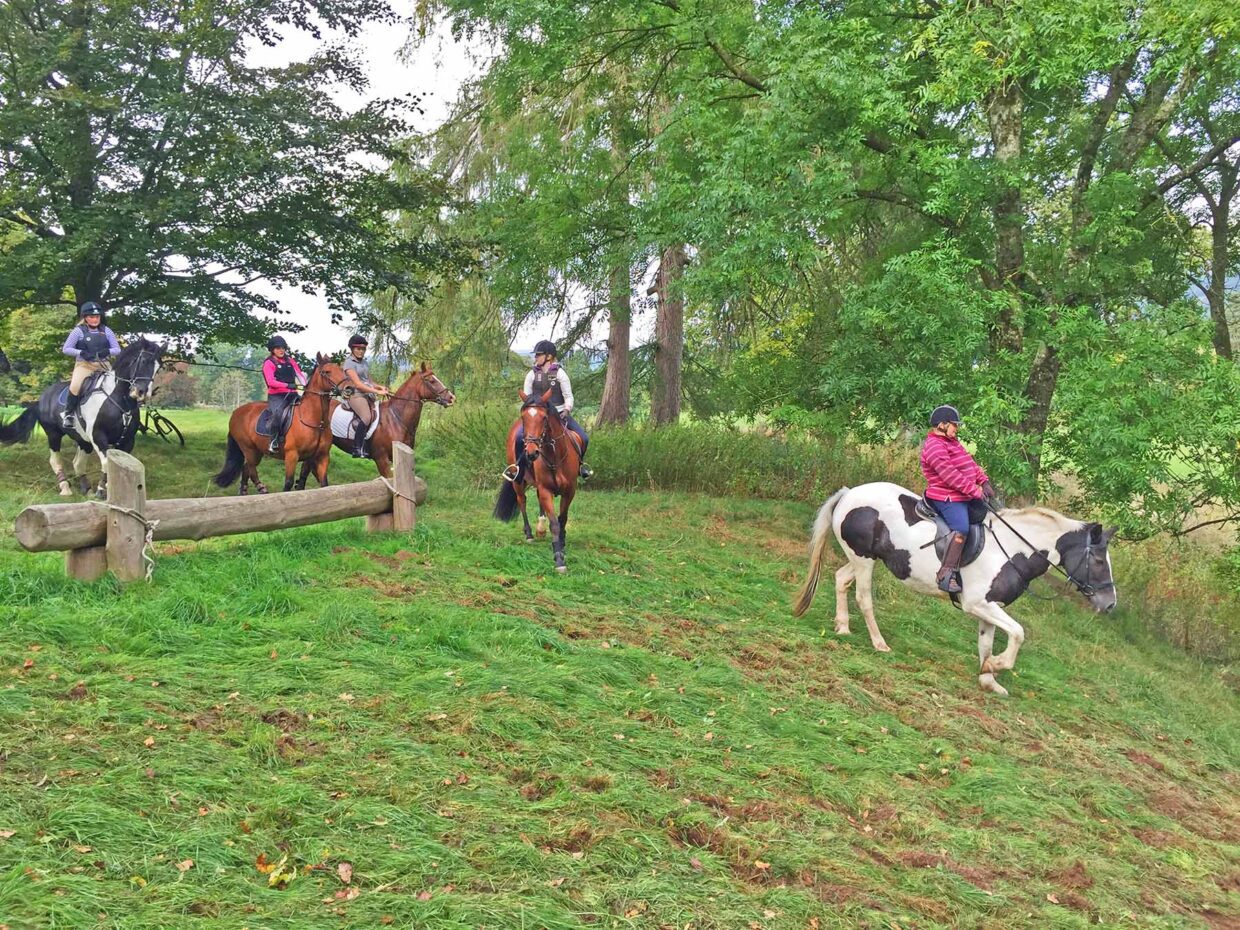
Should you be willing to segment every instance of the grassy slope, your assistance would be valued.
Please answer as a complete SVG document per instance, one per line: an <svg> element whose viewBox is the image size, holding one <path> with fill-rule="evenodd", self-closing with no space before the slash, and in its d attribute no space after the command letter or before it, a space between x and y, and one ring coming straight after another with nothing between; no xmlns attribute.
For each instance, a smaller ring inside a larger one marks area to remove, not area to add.
<svg viewBox="0 0 1240 930"><path fill-rule="evenodd" d="M1240 907L1240 702L1204 668L1152 642L1125 635L1125 618L1094 619L1066 599L1017 605L1030 636L1005 701L983 697L974 686L975 629L947 607L908 597L884 574L877 608L892 655L874 654L863 632L841 641L831 633L829 589L803 621L790 621L787 606L801 571L810 507L663 493L588 493L578 500L569 534L570 575L555 576L546 545L523 546L517 530L489 519L492 494L453 488L441 462L424 465L433 492L413 538L366 537L358 520L255 537L160 545L154 586L69 583L57 554L27 555L0 534L0 836L1 924L20 927L673 927L1236 926ZM152 497L201 494L221 459L220 415L173 413L191 439L185 452L141 441ZM44 445L0 450L0 516L6 527L24 504L52 498ZM274 889L254 865L259 854L303 868L286 889ZM366 478L370 464L335 459L334 479ZM353 898L336 870L351 863Z"/></svg>

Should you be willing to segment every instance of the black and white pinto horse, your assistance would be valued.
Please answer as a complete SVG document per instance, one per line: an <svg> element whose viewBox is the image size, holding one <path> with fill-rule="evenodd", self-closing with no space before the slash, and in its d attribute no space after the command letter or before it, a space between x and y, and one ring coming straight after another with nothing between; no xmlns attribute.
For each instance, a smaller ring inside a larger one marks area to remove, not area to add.
<svg viewBox="0 0 1240 930"><path fill-rule="evenodd" d="M1042 507L999 510L988 515L984 525L985 545L973 562L961 568L963 591L958 597L961 610L978 618L979 682L983 690L1006 696L1008 692L995 679L996 673L1013 668L1025 636L1022 626L1003 609L1017 599L1033 581L1054 566L1101 612L1113 610L1117 602L1107 545L1115 530L1104 530L1100 524L1079 521ZM873 647L880 652L890 651L876 623L872 598L872 579L875 561L882 561L903 584L922 594L947 597L935 583L940 561L935 550L936 526L916 513L919 497L893 483L879 482L838 490L819 508L810 543L808 574L794 607L794 616L801 616L809 607L815 595L832 530L849 562L836 571L836 634L849 635L848 588L856 582L856 598L866 622ZM997 656L992 653L996 626L1007 634L1007 648Z"/></svg>
<svg viewBox="0 0 1240 930"><path fill-rule="evenodd" d="M71 496L73 492L60 458L61 445L66 437L78 445L72 466L83 496L91 489L86 475L88 456L95 452L102 466L97 496L106 497L106 464L108 451L113 448L128 452L132 451L139 426L139 405L150 397L154 378L159 369L164 346L140 337L129 344L112 362L110 369L100 375L93 389L83 394L73 428L67 430L60 422L68 381L58 382L45 389L36 403L29 405L12 423L0 424L0 443L9 444L28 440L37 422L47 435L50 452L49 464L56 476L61 496Z"/></svg>

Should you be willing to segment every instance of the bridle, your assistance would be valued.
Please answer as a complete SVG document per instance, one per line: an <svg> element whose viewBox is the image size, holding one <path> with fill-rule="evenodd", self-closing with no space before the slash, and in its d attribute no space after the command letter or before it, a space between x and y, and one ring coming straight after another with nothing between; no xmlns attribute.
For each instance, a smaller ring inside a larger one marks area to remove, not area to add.
<svg viewBox="0 0 1240 930"><path fill-rule="evenodd" d="M532 464L538 455L542 456L547 467L553 472L557 469L556 454L556 438L550 434L551 404L538 401L527 401L522 408L523 416L525 410L533 408L542 409L544 413L542 430L537 437L531 438L529 432L525 431L524 443L527 447L526 453ZM537 447L537 453L530 453L528 448L531 444Z"/></svg>
<svg viewBox="0 0 1240 930"><path fill-rule="evenodd" d="M310 380L319 376L328 386L328 390L310 390L309 381L301 394L310 394L327 398L344 396L344 392L340 385L344 382L331 380L321 366L317 366ZM326 428L328 422L330 407L330 403L323 402L320 423L316 426L306 422L301 415L300 408L297 415L298 421L304 426L322 434ZM296 404L298 408L303 407L300 398Z"/></svg>
<svg viewBox="0 0 1240 930"><path fill-rule="evenodd" d="M1085 570L1083 579L1077 578L1060 563L1051 563L1053 567L1067 579L1083 597L1091 598L1102 591L1116 588L1113 581L1094 583L1090 580L1092 556L1095 547L1087 535L1084 547L1084 564ZM997 509L987 501L987 507L995 518L997 519L1034 553L1040 551L1007 521L1001 515ZM1011 561L1011 557L1003 546L992 526L991 532L1004 555Z"/></svg>

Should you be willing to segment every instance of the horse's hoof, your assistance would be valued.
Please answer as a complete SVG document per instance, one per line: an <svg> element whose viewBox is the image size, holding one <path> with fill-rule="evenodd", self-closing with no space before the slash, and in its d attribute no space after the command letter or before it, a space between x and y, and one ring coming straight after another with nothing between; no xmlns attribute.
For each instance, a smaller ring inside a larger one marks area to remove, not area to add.
<svg viewBox="0 0 1240 930"><path fill-rule="evenodd" d="M893 650L883 641L882 642L874 643L872 648L881 653L889 653Z"/></svg>
<svg viewBox="0 0 1240 930"><path fill-rule="evenodd" d="M1009 693L1006 688L999 684L995 680L993 674L985 673L978 676L979 684L983 690L1001 697L1008 697Z"/></svg>
<svg viewBox="0 0 1240 930"><path fill-rule="evenodd" d="M62 486L59 492L59 496L66 497L72 497L73 493L72 489L67 486Z"/></svg>
<svg viewBox="0 0 1240 930"><path fill-rule="evenodd" d="M556 572L563 574L567 572L567 566L563 565L558 565L560 566L556 566Z"/></svg>

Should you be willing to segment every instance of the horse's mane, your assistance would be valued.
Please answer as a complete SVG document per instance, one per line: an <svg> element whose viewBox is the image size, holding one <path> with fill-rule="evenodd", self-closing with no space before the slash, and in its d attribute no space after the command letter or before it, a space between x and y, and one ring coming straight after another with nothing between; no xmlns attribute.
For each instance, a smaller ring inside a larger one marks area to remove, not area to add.
<svg viewBox="0 0 1240 930"><path fill-rule="evenodd" d="M1005 508L999 511L1000 515L1008 518L1038 520L1044 520L1056 525L1080 525L1083 521L1066 516L1050 508L1036 505L1019 508Z"/></svg>

